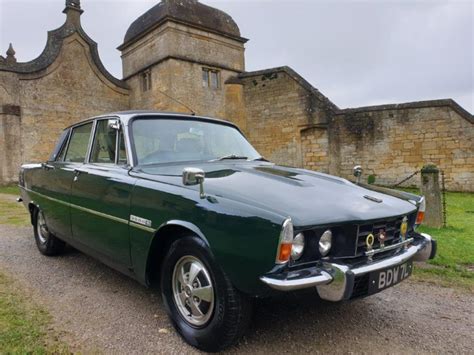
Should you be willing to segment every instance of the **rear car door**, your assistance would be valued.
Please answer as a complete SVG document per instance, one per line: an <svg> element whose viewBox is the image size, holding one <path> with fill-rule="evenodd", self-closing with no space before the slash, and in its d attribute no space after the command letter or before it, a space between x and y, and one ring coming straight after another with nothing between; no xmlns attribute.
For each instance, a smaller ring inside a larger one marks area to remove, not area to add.
<svg viewBox="0 0 474 355"><path fill-rule="evenodd" d="M87 152L92 126L92 121L64 131L55 149L46 163L42 164L42 168L35 183L37 191L46 197L39 203L43 211L49 230L55 235L66 240L71 237L70 212L69 204L70 200L71 185L74 175L74 170L77 165L83 164Z"/></svg>
<svg viewBox="0 0 474 355"><path fill-rule="evenodd" d="M131 265L130 254L129 225L128 226L131 194L135 179L129 176L127 159L123 132L117 119L98 119L96 123L90 153L86 163L76 169L71 191L71 216L72 234L75 242L82 244L104 261L115 265L128 267Z"/></svg>

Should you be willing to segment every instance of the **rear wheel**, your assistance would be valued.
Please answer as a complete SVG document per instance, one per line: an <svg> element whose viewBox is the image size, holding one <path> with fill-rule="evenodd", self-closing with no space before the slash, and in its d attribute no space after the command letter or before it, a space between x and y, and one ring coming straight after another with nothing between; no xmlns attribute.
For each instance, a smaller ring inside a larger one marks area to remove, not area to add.
<svg viewBox="0 0 474 355"><path fill-rule="evenodd" d="M200 238L193 236L178 239L173 243L164 259L161 270L161 290L166 309L176 329L188 343L204 351L219 351L231 345L240 338L247 327L251 316L251 299L234 288L225 274L215 261L207 246Z"/></svg>
<svg viewBox="0 0 474 355"><path fill-rule="evenodd" d="M65 246L64 242L57 238L51 233L49 232L43 212L39 208L35 208L33 212L33 222L34 234L36 243L39 250L43 255L52 256L57 255L63 252Z"/></svg>

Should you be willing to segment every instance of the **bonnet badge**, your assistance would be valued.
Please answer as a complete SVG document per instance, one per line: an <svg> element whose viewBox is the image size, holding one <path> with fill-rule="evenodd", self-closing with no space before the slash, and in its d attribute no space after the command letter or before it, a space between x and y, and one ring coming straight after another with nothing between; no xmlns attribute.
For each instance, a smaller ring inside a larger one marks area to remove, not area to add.
<svg viewBox="0 0 474 355"><path fill-rule="evenodd" d="M381 199L379 199L375 197L367 195L362 196L364 197L364 198L377 203L381 203L384 201Z"/></svg>

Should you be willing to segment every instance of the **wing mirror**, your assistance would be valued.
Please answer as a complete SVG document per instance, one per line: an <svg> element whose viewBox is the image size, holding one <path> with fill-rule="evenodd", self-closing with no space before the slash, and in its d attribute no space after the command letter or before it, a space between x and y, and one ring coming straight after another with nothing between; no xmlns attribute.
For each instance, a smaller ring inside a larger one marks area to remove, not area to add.
<svg viewBox="0 0 474 355"><path fill-rule="evenodd" d="M357 184L359 184L363 171L362 167L359 165L358 165L353 168L353 174L357 179Z"/></svg>
<svg viewBox="0 0 474 355"><path fill-rule="evenodd" d="M110 120L108 120L108 126L109 130L120 130L120 124L118 120L112 119Z"/></svg>
<svg viewBox="0 0 474 355"><path fill-rule="evenodd" d="M196 185L199 184L200 186L200 198L205 198L204 188L203 187L203 183L205 179L205 174L203 170L202 169L194 168L185 168L183 171L182 175L183 185L188 186Z"/></svg>

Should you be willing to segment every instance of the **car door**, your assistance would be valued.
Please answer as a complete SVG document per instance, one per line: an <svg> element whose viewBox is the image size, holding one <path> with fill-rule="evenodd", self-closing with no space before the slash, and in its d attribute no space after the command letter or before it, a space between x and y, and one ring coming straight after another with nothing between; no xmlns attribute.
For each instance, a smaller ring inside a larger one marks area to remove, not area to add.
<svg viewBox="0 0 474 355"><path fill-rule="evenodd" d="M35 181L35 191L39 193L38 197L41 200L37 202L41 207L49 229L54 235L66 240L71 237L70 210L70 199L71 185L73 180L75 166L83 164L88 148L92 126L92 122L89 122L64 131L59 140L58 144L46 163L43 163Z"/></svg>
<svg viewBox="0 0 474 355"><path fill-rule="evenodd" d="M129 214L131 194L135 179L129 176L124 137L117 119L98 119L95 125L95 131L92 141L90 155L86 163L76 169L71 191L71 221L73 240L89 248L105 261L120 266L130 267Z"/></svg>

